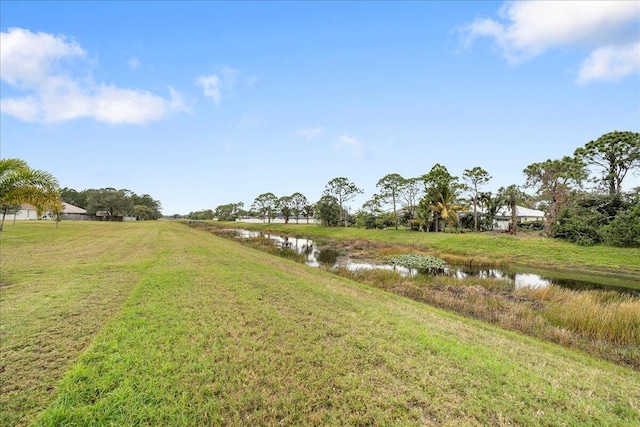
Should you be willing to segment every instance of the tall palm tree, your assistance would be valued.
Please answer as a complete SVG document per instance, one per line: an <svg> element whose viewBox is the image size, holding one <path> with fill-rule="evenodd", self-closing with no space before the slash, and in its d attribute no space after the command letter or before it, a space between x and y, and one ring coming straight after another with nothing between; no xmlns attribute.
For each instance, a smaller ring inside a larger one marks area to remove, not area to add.
<svg viewBox="0 0 640 427"><path fill-rule="evenodd" d="M0 206L13 205L25 203L30 203L41 209L57 206L59 202L59 187L58 182L50 173L40 170L35 170L28 167L27 163L19 159L0 159ZM2 220L0 223L0 230L1 232L5 218L5 214L3 211Z"/></svg>
<svg viewBox="0 0 640 427"><path fill-rule="evenodd" d="M516 185L511 185L505 188L501 187L498 191L498 197L502 200L509 206L511 213L511 222L510 226L513 234L515 235L517 232L517 205L523 201L525 197L525 193Z"/></svg>

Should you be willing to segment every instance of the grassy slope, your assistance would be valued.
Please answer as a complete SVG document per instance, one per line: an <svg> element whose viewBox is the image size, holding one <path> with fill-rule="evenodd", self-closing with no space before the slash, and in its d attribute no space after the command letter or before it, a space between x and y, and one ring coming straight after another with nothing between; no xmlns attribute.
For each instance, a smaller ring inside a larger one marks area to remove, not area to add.
<svg viewBox="0 0 640 427"><path fill-rule="evenodd" d="M2 360L7 361L1 382L14 382L15 391L2 404L2 425L35 418L42 425L258 425L277 424L437 424L496 425L509 422L524 425L632 425L640 422L640 374L580 354L513 334L281 259L173 223L159 222L139 224L63 224L59 234L39 224L23 224L2 234L3 268L13 285L2 288ZM24 383L11 377L20 371L37 371L43 343L54 349L48 372L22 390ZM40 241L53 252L41 254L42 262L27 262L12 255L36 250ZM95 339L71 366L71 362L95 335ZM63 246L76 255L58 257ZM63 338L86 323L72 340ZM15 351L23 356L18 360L5 357ZM105 246L96 244L92 237L102 237ZM26 319L37 319L38 325L27 324ZM55 398L47 389L57 387Z"/></svg>
<svg viewBox="0 0 640 427"><path fill-rule="evenodd" d="M576 245L562 240L539 237L514 236L506 234L480 233L451 234L447 233L421 233L402 230L370 230L354 228L330 227L321 227L316 225L296 224L272 224L220 223L216 221L211 223L253 229L266 229L299 235L323 237L338 239L361 238L384 243L396 243L420 246L449 254L483 258L497 261L502 260L512 263L551 268L566 268L582 272L591 271L595 273L612 273L640 280L640 248L619 248L601 245L586 247Z"/></svg>
<svg viewBox="0 0 640 427"><path fill-rule="evenodd" d="M160 229L133 227L129 224L62 223L58 229L49 223L20 223L15 227L8 224L0 235L0 272L0 335L2 368L0 372L0 425L15 425L21 418L31 416L51 400L56 384L107 321L120 311L124 302L154 257L153 245L157 240Z"/></svg>

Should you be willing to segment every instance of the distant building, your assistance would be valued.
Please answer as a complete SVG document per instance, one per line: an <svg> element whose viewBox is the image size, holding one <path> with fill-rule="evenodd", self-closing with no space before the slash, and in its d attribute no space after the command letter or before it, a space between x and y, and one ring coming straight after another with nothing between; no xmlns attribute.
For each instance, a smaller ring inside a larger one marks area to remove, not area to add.
<svg viewBox="0 0 640 427"><path fill-rule="evenodd" d="M36 207L27 203L21 204L21 209L15 213L14 220L34 220L41 219L45 220L54 218L53 212L48 211L43 213L42 217L38 219ZM64 220L86 220L90 219L86 213L86 210L82 208L63 202L62 204L63 210L61 217Z"/></svg>
<svg viewBox="0 0 640 427"><path fill-rule="evenodd" d="M30 204L25 203L21 205L21 208L14 215L14 220L38 220L37 214L36 207Z"/></svg>
<svg viewBox="0 0 640 427"><path fill-rule="evenodd" d="M86 212L86 210L82 208L64 202L62 202L63 210L61 218L64 220L86 220L90 219Z"/></svg>
<svg viewBox="0 0 640 427"><path fill-rule="evenodd" d="M545 218L545 213L542 211L528 208L520 206L516 206L516 219L518 224L527 224L537 222L543 222ZM496 212L494 219L494 229L499 230L509 230L509 225L511 221L511 208L508 206L501 206ZM478 207L478 214L485 215L485 211Z"/></svg>

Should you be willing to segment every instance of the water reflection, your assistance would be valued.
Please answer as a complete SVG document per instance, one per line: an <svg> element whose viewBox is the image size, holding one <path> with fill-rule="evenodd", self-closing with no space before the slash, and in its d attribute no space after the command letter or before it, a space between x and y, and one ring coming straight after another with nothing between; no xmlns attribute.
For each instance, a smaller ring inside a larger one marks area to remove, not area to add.
<svg viewBox="0 0 640 427"><path fill-rule="evenodd" d="M313 267L325 266L331 268L342 267L354 272L363 270L380 269L394 271L406 277L414 276L418 274L441 274L462 279L471 277L485 279L502 279L510 281L516 290L524 287L535 288L543 288L553 283L557 285L573 289L600 289L615 290L634 293L635 291L627 288L603 285L598 283L550 276L545 277L541 275L529 272L516 272L490 267L451 266L440 272L427 271L381 263L371 263L350 259L347 254L340 256L338 250L327 248L320 249L314 241L306 238L288 237L254 231L239 229L227 230L232 232L239 238L247 238L264 237L274 241L277 247L294 250L298 253L306 256L306 264Z"/></svg>

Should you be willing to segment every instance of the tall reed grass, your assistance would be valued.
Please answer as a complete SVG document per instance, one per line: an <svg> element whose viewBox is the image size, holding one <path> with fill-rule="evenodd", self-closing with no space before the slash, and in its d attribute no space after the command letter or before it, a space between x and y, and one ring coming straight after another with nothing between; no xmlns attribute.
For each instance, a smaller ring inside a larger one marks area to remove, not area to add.
<svg viewBox="0 0 640 427"><path fill-rule="evenodd" d="M498 325L502 327L566 346L576 348L604 359L640 370L640 298L629 294L598 290L576 291L552 285L539 289L524 288L514 291L511 283L507 280L470 278L460 279L447 276L426 276L404 277L395 272L387 270L362 270L354 272L344 268L331 270L336 274L364 283L419 301L450 310Z"/></svg>
<svg viewBox="0 0 640 427"><path fill-rule="evenodd" d="M586 291L578 291L552 286L540 289L530 289L524 288L517 292L521 295L527 295L550 303L543 312L545 317L550 323L573 331L591 339L602 340L621 345L640 345L640 298L634 296L613 291L590 290Z"/></svg>

